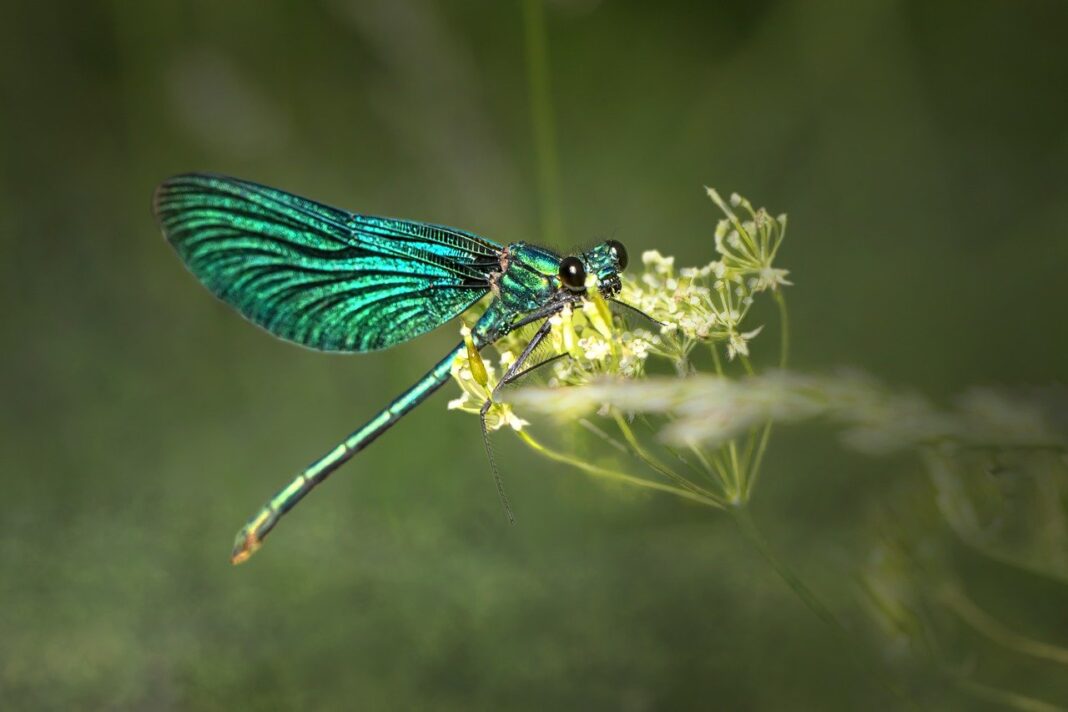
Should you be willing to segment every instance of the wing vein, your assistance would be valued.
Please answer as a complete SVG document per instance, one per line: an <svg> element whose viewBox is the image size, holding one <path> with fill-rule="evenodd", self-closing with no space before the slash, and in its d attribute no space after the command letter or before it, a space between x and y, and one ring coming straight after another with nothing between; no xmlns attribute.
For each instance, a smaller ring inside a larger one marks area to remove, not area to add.
<svg viewBox="0 0 1068 712"><path fill-rule="evenodd" d="M437 225L354 214L261 185L219 176L188 174L168 179L156 192L155 211L164 234L194 275L219 297L255 323L278 336L312 348L336 351L365 351L386 348L430 330L458 315L488 291L490 275L498 268L500 247L475 235Z"/></svg>

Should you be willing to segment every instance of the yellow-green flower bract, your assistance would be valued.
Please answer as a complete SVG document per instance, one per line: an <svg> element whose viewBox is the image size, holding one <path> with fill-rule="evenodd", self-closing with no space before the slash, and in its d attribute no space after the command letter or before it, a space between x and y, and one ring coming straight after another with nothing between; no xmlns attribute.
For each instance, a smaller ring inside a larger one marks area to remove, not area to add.
<svg viewBox="0 0 1068 712"><path fill-rule="evenodd" d="M478 415L484 403L491 399L492 390L499 380L493 365L480 358L472 362L472 356L478 352L470 347L454 360L451 373L454 380L460 385L462 392L459 397L448 402L448 410L458 410ZM494 401L486 415L486 425L489 430L496 430L507 425L517 431L528 423L515 415L509 405ZM502 374L515 359L511 352L505 351L500 356L500 365ZM464 325L461 332L465 339L470 341L470 329Z"/></svg>
<svg viewBox="0 0 1068 712"><path fill-rule="evenodd" d="M750 342L761 333L762 325L749 326L746 320L751 306L761 294L788 285L787 271L772 264L785 234L786 217L771 218L765 209L753 209L749 201L734 194L729 205L712 189L705 190L726 216L717 226L710 241L719 258L701 267L674 268L674 258L653 250L642 253L640 271L625 273L618 300L641 311L660 324L627 327L621 319L614 317L596 291L576 308L569 307L550 317L551 331L539 353L539 360L565 355L547 367L549 387L585 385L602 378L615 377L629 380L644 377L646 361L652 357L667 359L679 373L687 372L690 352L699 344L721 345L729 360L750 356ZM482 364L471 364L471 353L459 355L452 373L464 394L449 403L449 408L477 414L497 382L497 373L484 353L490 382L481 384L476 376ZM503 373L525 346L524 335L512 334L493 345L498 355L499 373ZM493 431L507 424L518 430L525 424L506 404L494 402L487 416L487 427Z"/></svg>

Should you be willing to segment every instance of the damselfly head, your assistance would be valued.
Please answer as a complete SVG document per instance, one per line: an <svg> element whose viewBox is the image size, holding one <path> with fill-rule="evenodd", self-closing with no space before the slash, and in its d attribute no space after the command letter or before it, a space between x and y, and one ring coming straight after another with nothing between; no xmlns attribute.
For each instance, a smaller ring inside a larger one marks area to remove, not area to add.
<svg viewBox="0 0 1068 712"><path fill-rule="evenodd" d="M583 253L581 261L584 267L583 280L587 272L596 278L598 291L607 296L615 295L621 289L621 283L619 275L626 267L628 263L628 257L625 247L619 242L615 240L608 240Z"/></svg>

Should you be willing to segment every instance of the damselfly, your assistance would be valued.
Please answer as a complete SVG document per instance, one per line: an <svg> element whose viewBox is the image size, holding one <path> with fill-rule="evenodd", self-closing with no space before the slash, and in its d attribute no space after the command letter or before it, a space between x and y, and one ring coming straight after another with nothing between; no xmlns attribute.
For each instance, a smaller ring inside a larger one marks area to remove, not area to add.
<svg viewBox="0 0 1068 712"><path fill-rule="evenodd" d="M365 352L389 348L435 328L458 316L490 292L493 299L471 330L470 341L459 343L409 389L285 486L238 533L232 554L234 564L248 559L287 511L351 457L364 448L446 382L455 358L466 351L477 362L479 350L517 329L541 322L520 355L502 376L497 389L537 367L526 364L550 330L549 317L585 299L611 299L620 289L620 272L627 266L627 253L621 243L611 239L579 254L565 256L521 241L504 246L465 231L434 224L355 214L261 185L222 176L187 174L168 179L155 191L154 210L163 233L193 274L213 293L256 324L279 337L320 351ZM483 437L487 436L485 418L493 398L482 407Z"/></svg>

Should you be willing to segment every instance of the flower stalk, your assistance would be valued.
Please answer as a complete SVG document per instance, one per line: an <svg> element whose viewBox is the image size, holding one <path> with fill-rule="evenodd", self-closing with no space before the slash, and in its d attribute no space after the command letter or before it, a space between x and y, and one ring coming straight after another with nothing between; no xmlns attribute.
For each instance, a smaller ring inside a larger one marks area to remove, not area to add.
<svg viewBox="0 0 1068 712"><path fill-rule="evenodd" d="M508 426L520 434L530 422L516 414L515 407L551 415L558 420L601 416L618 437L617 443L643 468L644 474L627 474L627 480L668 485L671 492L687 492L718 507L748 500L770 437L770 422L755 423L719 443L710 444L698 438L664 441L657 433L686 422L687 415L670 407L678 393L659 398L660 407L645 411L656 417L642 419L643 433L636 432L631 415L642 410L631 403L617 403L610 397L597 401L600 394L643 382L661 382L648 374L662 362L675 372L672 389L685 393L700 374L700 354L708 353L717 374L727 379L735 364L744 374L757 375L751 361L751 344L763 332L764 324L751 325L750 311L758 299L771 295L778 306L781 337L779 363L784 366L787 352L786 309L781 289L789 284L787 271L773 263L785 236L786 215L775 218L735 193L725 202L714 189L705 190L725 216L716 226L712 240L718 258L700 267L676 268L674 258L653 250L643 253L639 274L625 274L619 299L652 318L657 327L632 326L611 311L605 300L595 291L579 306L566 308L549 318L548 357L567 356L547 365L548 389L527 388L509 395L508 403L494 402L486 419L489 431ZM496 374L505 371L525 345L525 334L512 334L494 345L498 363L470 347L457 360L452 372L463 393L448 408L476 414L496 384ZM663 450L699 477L684 474L653 450ZM569 407L560 400L584 400L580 409ZM679 447L694 456L692 463L679 454ZM533 448L534 438L520 437ZM546 447L534 447L544 456ZM573 465L581 459L568 456Z"/></svg>
<svg viewBox="0 0 1068 712"><path fill-rule="evenodd" d="M991 559L1061 583L1068 581L1068 436L1034 399L991 389L972 389L948 407L939 407L917 393L886 386L856 371L814 375L788 371L790 328L785 290L789 273L776 263L786 230L787 216L774 217L735 193L727 201L710 188L707 195L724 214L711 236L716 259L702 266L676 268L674 258L654 250L643 253L639 270L625 274L618 299L650 316L656 325L626 323L599 295L550 317L544 386L526 384L491 403L486 424L489 431L509 427L524 444L542 456L603 480L665 494L729 513L741 533L796 596L842 640L858 663L884 686L909 701L864 650L860 650L834 614L773 551L752 520L749 507L764 465L774 426L816 419L836 427L845 446L869 455L914 452L930 480L941 522L963 543ZM927 613L940 611L1016 655L1064 665L1065 648L1019 635L966 598L957 580L932 585L926 580L945 565L911 569L898 563L893 550L877 548L872 565L859 578L874 617L890 637L905 638L938 675L968 695L1018 709L1052 709L1046 702L981 683L941 657L943 626L932 628ZM452 374L463 392L448 407L476 414L526 343L525 334L512 334L482 354L470 347L455 361ZM568 454L533 436L530 423L552 432L554 425L580 424L563 430L597 436L588 450ZM774 301L772 329L754 321L754 307ZM767 331L778 330L777 354L761 354ZM912 552L937 551L930 543L909 542ZM598 442L610 446L607 454L594 451ZM918 533L902 527L905 539Z"/></svg>

